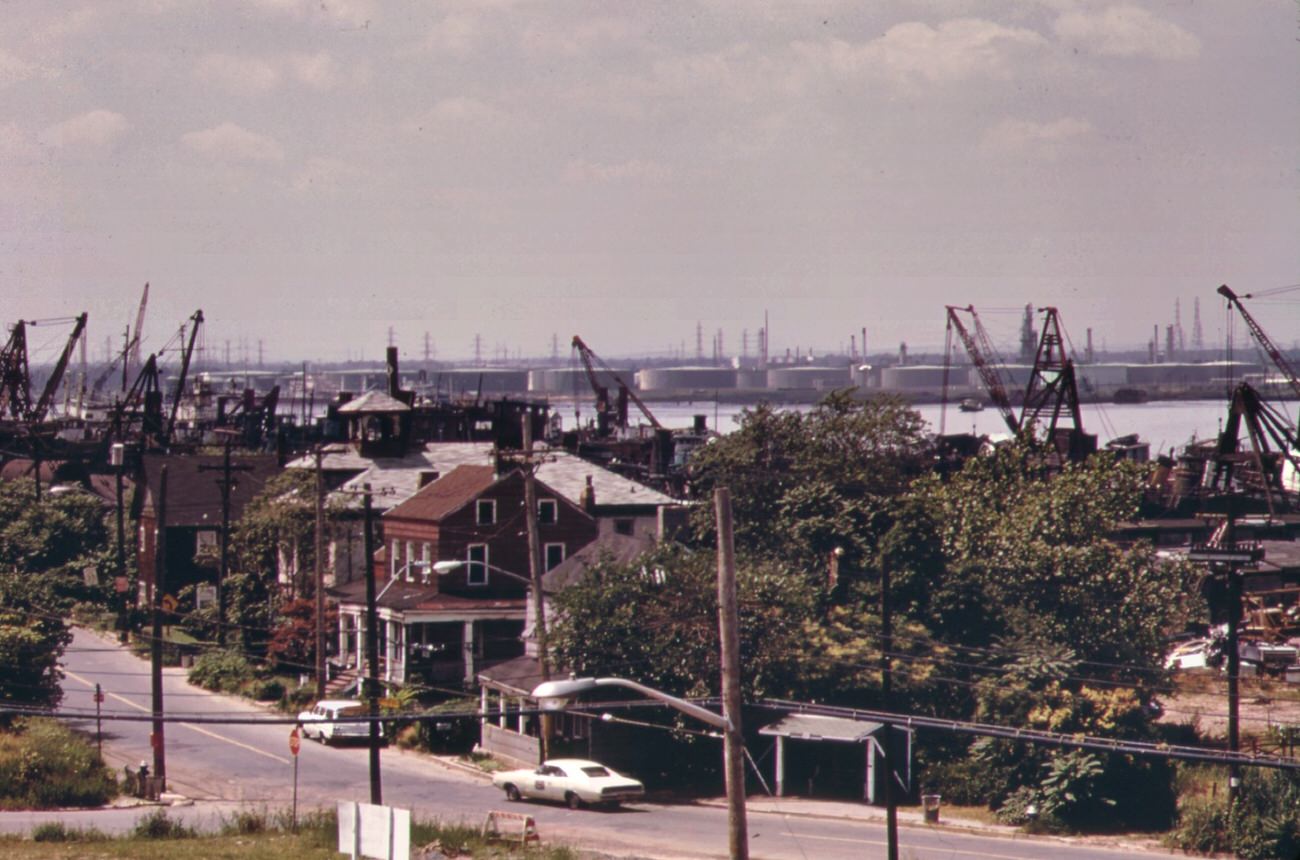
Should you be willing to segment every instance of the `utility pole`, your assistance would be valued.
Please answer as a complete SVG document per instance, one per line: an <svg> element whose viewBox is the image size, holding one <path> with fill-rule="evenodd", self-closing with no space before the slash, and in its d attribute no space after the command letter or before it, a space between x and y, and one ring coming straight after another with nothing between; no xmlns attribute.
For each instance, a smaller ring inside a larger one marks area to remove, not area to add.
<svg viewBox="0 0 1300 860"><path fill-rule="evenodd" d="M886 556L881 563L880 603L882 652L881 657L882 679L882 710L891 711L892 687L892 668L891 663L892 641L892 617L890 593L890 561ZM895 795L894 730L892 724L885 722L883 726L884 745L886 821L887 841L887 860L898 860L897 800Z"/></svg>
<svg viewBox="0 0 1300 860"><path fill-rule="evenodd" d="M535 473L536 467L533 456L533 447L531 411L526 411L522 418L522 425L525 465L524 470L525 498L530 578L534 595L534 621L539 663L542 681L550 680L549 649L543 601L543 568L537 514L537 503Z"/></svg>
<svg viewBox="0 0 1300 860"><path fill-rule="evenodd" d="M220 560L216 584L217 600L217 637L218 645L224 648L226 641L225 596L224 587L228 572L228 551L230 523L230 495L235 482L232 477L232 472L238 471L247 472L253 469L248 465L231 465L231 440L228 435L224 447L223 462L221 466L199 465L199 472L220 470L223 476L216 481L221 492L222 508L222 524L220 538Z"/></svg>
<svg viewBox="0 0 1300 860"><path fill-rule="evenodd" d="M167 465L162 465L160 472L159 493L156 509L156 523L153 591L151 597L152 626L151 655L152 732L150 740L153 751L153 773L164 790L166 785L163 688L162 665L162 645L163 631L161 605L165 580Z"/></svg>
<svg viewBox="0 0 1300 860"><path fill-rule="evenodd" d="M116 577L123 580L126 576L123 475L125 454L125 445L121 443L113 443L110 449L110 464L114 467L116 496ZM120 592L121 605L118 618L119 636L122 642L126 642L127 630L125 592Z"/></svg>
<svg viewBox="0 0 1300 860"><path fill-rule="evenodd" d="M324 566L323 562L324 548L324 488L322 468L323 447L319 444L314 451L315 469L315 534L314 538L315 560L315 611L316 655L315 665L316 677L316 695L318 699L324 698L327 679L325 655L325 633Z"/></svg>
<svg viewBox="0 0 1300 860"><path fill-rule="evenodd" d="M734 860L748 860L748 850L742 724L742 695L740 683L740 667L732 510L729 489L717 488L714 493L718 540L718 575L719 627L721 644L723 715L727 722L724 737L725 782L728 807L730 857Z"/></svg>
<svg viewBox="0 0 1300 860"><path fill-rule="evenodd" d="M382 793L380 767L379 707L378 656L378 623L374 565L373 518L371 485L365 482L363 490L365 573L367 606L366 611L366 653L367 669L364 681L364 697L368 702L369 725L369 764L370 802L374 805L382 805Z"/></svg>

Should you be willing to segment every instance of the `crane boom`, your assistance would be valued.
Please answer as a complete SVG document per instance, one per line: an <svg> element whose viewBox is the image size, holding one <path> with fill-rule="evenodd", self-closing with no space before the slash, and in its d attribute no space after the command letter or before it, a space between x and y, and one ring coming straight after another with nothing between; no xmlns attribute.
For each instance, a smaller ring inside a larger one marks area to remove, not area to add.
<svg viewBox="0 0 1300 860"><path fill-rule="evenodd" d="M195 311L191 318L192 325L189 340L183 351L181 367L177 382L170 413L165 433L165 439L168 443L172 438L181 400L184 394L184 390L199 329L204 320L202 309Z"/></svg>
<svg viewBox="0 0 1300 860"><path fill-rule="evenodd" d="M986 357L985 350L991 351L991 344L985 331L973 306L960 307L949 305L947 309L949 330L956 331L982 380L987 391L1013 435L1019 433L1021 424L1015 414L1004 386L996 369ZM971 315L979 340L965 326L958 315L958 311L965 311Z"/></svg>
<svg viewBox="0 0 1300 860"><path fill-rule="evenodd" d="M145 282L140 303L137 314L130 345L131 351L129 361L136 367L140 367L140 350L142 339L142 331L149 294L149 283ZM128 374L128 370L124 368L124 381Z"/></svg>
<svg viewBox="0 0 1300 860"><path fill-rule="evenodd" d="M1217 290L1240 314L1256 341L1283 375L1293 392L1300 398L1300 380L1290 363L1255 319L1246 309L1237 294L1226 284L1220 286ZM1245 298L1250 298L1251 294L1246 294Z"/></svg>
<svg viewBox="0 0 1300 860"><path fill-rule="evenodd" d="M657 429L662 429L662 425L645 404L618 374L616 373L588 347L579 335L573 335L572 346L579 352L584 368L594 392L600 397L601 386L592 362L599 362L602 368L620 387L620 392L626 392L627 397L633 401L648 421Z"/></svg>
<svg viewBox="0 0 1300 860"><path fill-rule="evenodd" d="M87 322L88 314L84 312L76 318L74 328L37 402L31 411L29 418L32 422L39 422L43 420L51 404L64 375L73 350L81 336Z"/></svg>
<svg viewBox="0 0 1300 860"><path fill-rule="evenodd" d="M9 341L0 352L0 419L6 416L16 419L25 419L30 412L31 407L30 394L30 378L26 337L26 321L20 319L13 327Z"/></svg>

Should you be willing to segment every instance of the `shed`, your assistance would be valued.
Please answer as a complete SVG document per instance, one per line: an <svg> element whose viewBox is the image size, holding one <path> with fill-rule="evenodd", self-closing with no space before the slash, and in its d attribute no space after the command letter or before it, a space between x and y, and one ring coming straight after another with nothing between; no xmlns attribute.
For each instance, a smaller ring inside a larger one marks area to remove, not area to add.
<svg viewBox="0 0 1300 860"><path fill-rule="evenodd" d="M825 743L863 744L865 765L862 796L869 803L876 803L878 798L883 798L885 772L884 761L885 755L884 744L888 736L885 723L821 715L796 713L786 715L777 721L760 729L759 735L775 737L775 779L777 796L785 796L786 778L786 740ZM904 793L911 792L912 729L892 725L892 740L897 766L898 784Z"/></svg>

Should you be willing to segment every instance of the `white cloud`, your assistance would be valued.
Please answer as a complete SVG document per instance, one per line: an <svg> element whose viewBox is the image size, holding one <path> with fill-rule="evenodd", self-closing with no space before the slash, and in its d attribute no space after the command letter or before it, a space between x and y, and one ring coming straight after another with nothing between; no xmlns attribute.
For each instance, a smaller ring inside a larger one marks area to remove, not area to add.
<svg viewBox="0 0 1300 860"><path fill-rule="evenodd" d="M200 58L195 67L195 76L202 81L239 95L260 95L270 92L280 84L281 72L271 63L260 58L219 53L211 53Z"/></svg>
<svg viewBox="0 0 1300 860"><path fill-rule="evenodd" d="M1146 10L1135 6L1110 6L1098 12L1076 10L1063 13L1055 24L1055 31L1062 40L1072 44L1081 45L1104 55L1131 57L1143 56L1167 60L1196 58L1200 50L1200 42L1198 38L1175 24L1156 17Z"/></svg>
<svg viewBox="0 0 1300 860"><path fill-rule="evenodd" d="M15 123L0 124L0 155L6 163L14 164L33 161L39 157L40 151L28 134Z"/></svg>
<svg viewBox="0 0 1300 860"><path fill-rule="evenodd" d="M379 6L374 0L243 0L245 6L259 12L277 15L285 15L300 19L314 16L318 16L336 25L358 28L367 27L376 16Z"/></svg>
<svg viewBox="0 0 1300 860"><path fill-rule="evenodd" d="M455 56L466 56L478 46L483 35L483 29L479 16L471 13L460 12L447 15L434 25L426 35L423 44L425 48L437 54L447 54Z"/></svg>
<svg viewBox="0 0 1300 860"><path fill-rule="evenodd" d="M4 87L33 77L36 73L35 66L4 50L0 50L0 87Z"/></svg>
<svg viewBox="0 0 1300 860"><path fill-rule="evenodd" d="M1065 117L1054 121L1041 123L1029 120L1008 118L985 132L982 142L982 147L986 154L1051 159L1057 158L1066 145L1091 135L1094 126L1086 120L1072 117Z"/></svg>
<svg viewBox="0 0 1300 860"><path fill-rule="evenodd" d="M215 161L281 161L284 157L283 147L274 139L248 130L229 121L213 128L186 133L181 136L181 143L192 152Z"/></svg>
<svg viewBox="0 0 1300 860"><path fill-rule="evenodd" d="M983 19L963 18L945 21L936 28L921 22L904 22L889 28L883 36L866 43L855 44L836 39L819 42L800 41L793 44L796 53L819 70L838 77L858 78L878 72L899 80L951 83L979 76L1007 77L1011 70L1011 61L1018 51L1031 50L1046 44L1044 37L1032 29L1005 26Z"/></svg>
<svg viewBox="0 0 1300 860"><path fill-rule="evenodd" d="M96 109L48 127L39 135L40 141L47 146L69 149L83 148L88 149L103 149L112 145L130 130L131 124L123 115L104 109Z"/></svg>
<svg viewBox="0 0 1300 860"><path fill-rule="evenodd" d="M508 114L480 100L470 97L457 96L440 100L430 109L405 123L405 127L410 131L423 132L439 132L473 126L502 126L508 121Z"/></svg>
<svg viewBox="0 0 1300 860"><path fill-rule="evenodd" d="M626 182L644 184L653 184L665 182L672 178L674 172L668 167L658 162L633 159L625 162L615 164L591 162L580 160L571 161L565 166L564 177L566 182L581 184L603 184L617 182Z"/></svg>
<svg viewBox="0 0 1300 860"><path fill-rule="evenodd" d="M338 80L338 72L333 59L327 52L322 51L314 54L292 54L286 61L291 73L296 80L314 89L327 90L335 86Z"/></svg>

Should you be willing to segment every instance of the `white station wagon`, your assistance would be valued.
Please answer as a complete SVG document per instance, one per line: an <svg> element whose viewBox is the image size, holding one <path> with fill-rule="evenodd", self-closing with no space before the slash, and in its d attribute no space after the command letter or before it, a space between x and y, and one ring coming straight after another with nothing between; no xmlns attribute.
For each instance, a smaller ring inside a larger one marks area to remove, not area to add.
<svg viewBox="0 0 1300 860"><path fill-rule="evenodd" d="M575 759L550 759L535 769L524 769L501 772L494 775L493 786L503 789L508 800L515 801L525 798L565 802L572 810L587 805L617 806L622 802L644 797L644 786L640 781L624 776L594 761Z"/></svg>
<svg viewBox="0 0 1300 860"><path fill-rule="evenodd" d="M343 739L356 740L369 738L369 724L363 721L353 722L337 722L338 717L365 717L368 713L366 705L359 700L320 700L309 710L300 712L297 717L302 726L301 734L305 739L314 737L322 743ZM380 722L380 736L383 737L383 726Z"/></svg>

